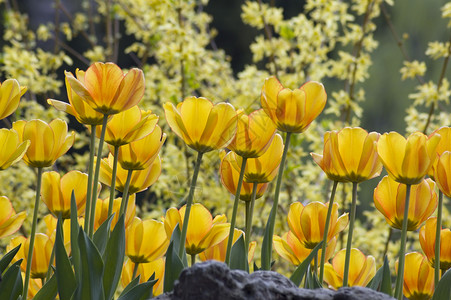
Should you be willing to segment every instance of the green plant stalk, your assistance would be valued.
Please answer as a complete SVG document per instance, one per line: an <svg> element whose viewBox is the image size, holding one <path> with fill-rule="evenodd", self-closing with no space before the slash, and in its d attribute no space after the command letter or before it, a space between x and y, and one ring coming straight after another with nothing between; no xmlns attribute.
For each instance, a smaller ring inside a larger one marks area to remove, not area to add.
<svg viewBox="0 0 451 300"><path fill-rule="evenodd" d="M95 210L97 198L97 186L99 178L100 169L103 147L108 118L108 114L104 114L99 144L97 157L95 170L93 182L93 187L91 199L90 216L88 234L91 239L93 236L94 228Z"/></svg>
<svg viewBox="0 0 451 300"><path fill-rule="evenodd" d="M442 221L442 214L443 198L443 194L439 189L439 198L437 214L436 230L435 243L435 253L434 270L435 268L434 277L435 287L437 287L440 279L440 246L441 240L440 240Z"/></svg>
<svg viewBox="0 0 451 300"><path fill-rule="evenodd" d="M132 278L131 280L135 279L135 277L136 277L139 265L139 263L134 263L133 274L132 273Z"/></svg>
<svg viewBox="0 0 451 300"><path fill-rule="evenodd" d="M37 170L37 181L35 201L31 230L29 247L27 259L27 263L25 275L23 294L25 295L28 293L28 289L30 277L32 260L34 247L37 223L37 219L39 208L40 198L40 194L42 182L42 178L43 168L39 167Z"/></svg>
<svg viewBox="0 0 451 300"><path fill-rule="evenodd" d="M358 183L354 182L353 181L352 199L349 228L347 240L347 241L344 270L343 277L343 287L347 287L348 286L348 282L350 263L350 258L352 242L352 238L354 227L356 210L357 192L357 187Z"/></svg>
<svg viewBox="0 0 451 300"><path fill-rule="evenodd" d="M88 168L88 181L86 198L85 215L84 230L87 234L89 229L90 215L90 211L92 199L93 176L93 166L94 162L95 146L96 129L96 125L91 125L90 149L89 163Z"/></svg>
<svg viewBox="0 0 451 300"><path fill-rule="evenodd" d="M243 157L241 166L240 173L237 185L237 188L235 196L233 208L231 221L230 226L228 244L227 242L226 255L225 262L229 267L230 265L230 258L231 250L233 242L234 229L236 224L236 218L239 200L241 190L245 171L246 161L247 163L247 158Z"/></svg>
<svg viewBox="0 0 451 300"><path fill-rule="evenodd" d="M124 188L122 198L119 214L119 217L126 213L127 208L128 204L129 196L129 189L132 176L133 170L128 170L127 177Z"/></svg>
<svg viewBox="0 0 451 300"><path fill-rule="evenodd" d="M110 217L112 215L114 199L115 197L115 189L117 172L118 158L119 150L119 146L114 146L114 157L112 173L112 180L110 188L110 194L108 210L108 217Z"/></svg>
<svg viewBox="0 0 451 300"><path fill-rule="evenodd" d="M181 234L180 242L179 255L180 259L183 255L184 250L185 252L185 247L184 247L186 240L187 229L188 225L190 212L194 196L194 193L196 185L203 154L202 152L198 152L198 154L196 162L193 173L193 176L191 180L189 193L187 199L185 212Z"/></svg>
<svg viewBox="0 0 451 300"><path fill-rule="evenodd" d="M268 254L269 256L269 262L262 262L262 270L269 270L271 262L273 244L273 240L272 238L274 233L275 221L278 207L278 203L280 191L284 168L290 141L291 132L287 132L282 156L276 183L274 200L273 205L271 211L269 222L269 228L270 244L269 248L270 250Z"/></svg>
<svg viewBox="0 0 451 300"><path fill-rule="evenodd" d="M401 238L400 253L398 267L398 271L395 288L395 299L402 300L403 296L402 285L403 287L404 268L405 258L406 244L407 232L408 218L408 214L410 198L411 185L406 183L406 198L404 210L404 217L402 225Z"/></svg>
<svg viewBox="0 0 451 300"><path fill-rule="evenodd" d="M195 254L191 254L191 265L192 267L195 263L196 254L195 256Z"/></svg>
<svg viewBox="0 0 451 300"><path fill-rule="evenodd" d="M323 282L324 274L325 255L327 246L327 239L330 223L331 214L335 196L336 190L338 185L338 181L334 181L329 201L329 204L326 218L324 231L323 238L322 250L321 254L320 267L320 272L319 281L322 285Z"/></svg>
<svg viewBox="0 0 451 300"><path fill-rule="evenodd" d="M55 246L56 244L54 243L51 254L48 269L46 274L45 281L43 278L43 283L44 283L50 279L51 272L52 268L53 260L54 262L55 252ZM60 212L58 215L58 222L62 222L62 215Z"/></svg>
<svg viewBox="0 0 451 300"><path fill-rule="evenodd" d="M245 239L245 252L246 258L248 255L250 242L251 240L252 227L253 213L255 201L258 185L258 183L254 182L253 187L251 201L247 201L246 204L247 209L246 210L246 218Z"/></svg>

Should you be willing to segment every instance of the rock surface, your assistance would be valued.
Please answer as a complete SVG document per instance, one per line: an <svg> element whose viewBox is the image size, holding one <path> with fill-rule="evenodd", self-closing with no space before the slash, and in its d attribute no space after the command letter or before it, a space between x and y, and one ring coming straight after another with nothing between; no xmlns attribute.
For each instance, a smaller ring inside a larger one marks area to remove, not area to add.
<svg viewBox="0 0 451 300"><path fill-rule="evenodd" d="M154 298L160 300L262 300L362 300L395 300L391 297L364 287L342 288L337 291L326 289L320 289L312 290L299 288L287 278L278 273L270 271L259 271L249 274L240 270L231 270L223 263L211 261L201 263L197 263L193 267L183 270L179 278L175 283L173 292L167 293Z"/></svg>

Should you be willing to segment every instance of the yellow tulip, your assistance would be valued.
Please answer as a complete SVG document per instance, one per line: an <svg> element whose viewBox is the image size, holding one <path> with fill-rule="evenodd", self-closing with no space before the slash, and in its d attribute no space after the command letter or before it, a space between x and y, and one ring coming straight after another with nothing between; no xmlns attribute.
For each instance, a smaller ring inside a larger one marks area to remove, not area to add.
<svg viewBox="0 0 451 300"><path fill-rule="evenodd" d="M144 220L135 217L132 223L126 230L126 245L125 254L135 263L147 263L158 259L164 256L169 245L169 241L166 234L165 228L163 223L152 219Z"/></svg>
<svg viewBox="0 0 451 300"><path fill-rule="evenodd" d="M31 142L28 140L21 142L19 140L19 136L17 132L13 129L10 130L3 128L0 131L0 170L4 170L13 164L21 160L25 154Z"/></svg>
<svg viewBox="0 0 451 300"><path fill-rule="evenodd" d="M233 160L232 153L234 152L230 152L224 156L221 161L220 168L221 182L227 189L231 194L235 195L238 183L239 177L239 172L233 166L234 162L230 161ZM240 195L240 199L244 201L251 201L252 195L253 183L242 182L242 185ZM268 187L268 183L260 183L257 188L256 199L261 198Z"/></svg>
<svg viewBox="0 0 451 300"><path fill-rule="evenodd" d="M16 214L14 209L9 199L5 196L1 196L0 199L0 238L6 237L16 232L22 225L26 217L26 212L21 212Z"/></svg>
<svg viewBox="0 0 451 300"><path fill-rule="evenodd" d="M375 275L376 273L376 265L374 257L370 255L366 256L359 250L355 248L351 249L350 266L348 286L366 286ZM325 264L325 270L324 279L329 285L335 289L340 288L343 284L343 278L346 249L341 249L335 256L332 261L332 264L328 263Z"/></svg>
<svg viewBox="0 0 451 300"><path fill-rule="evenodd" d="M311 202L304 207L300 202L295 202L290 205L290 207L287 218L289 227L292 232L307 249L312 249L323 240L326 217L329 203L325 204L320 202ZM348 223L348 214L344 214L338 217L338 204L334 203L333 205L329 227L327 240L328 242L340 232L344 230Z"/></svg>
<svg viewBox="0 0 451 300"><path fill-rule="evenodd" d="M138 104L141 100L144 94L144 76L142 70L135 68L130 70L125 74L115 63L104 63L96 62L90 66L82 76L76 78L70 73L66 72L66 77L71 89L84 101L88 103L93 109L105 115L112 115L128 109Z"/></svg>
<svg viewBox="0 0 451 300"><path fill-rule="evenodd" d="M389 176L385 176L374 190L374 200L375 206L385 217L390 226L397 229L401 229L404 217L404 211L406 195L406 186L392 180ZM424 179L418 184L412 186L410 195L407 230L409 231L413 231L419 228L422 223L434 212L437 206L437 195L435 191L435 183L430 179Z"/></svg>
<svg viewBox="0 0 451 300"><path fill-rule="evenodd" d="M0 119L4 119L13 113L17 108L19 104L20 98L26 92L27 88L25 87L21 87L16 79L8 79L1 83L0 84Z"/></svg>
<svg viewBox="0 0 451 300"><path fill-rule="evenodd" d="M261 92L261 104L263 109L274 122L279 130L285 132L291 132L300 133L306 130L312 121L321 113L325 106L327 100L327 96L324 87L321 83L313 81L309 81L298 89L291 90L283 87L276 77L271 77L266 79Z"/></svg>
<svg viewBox="0 0 451 300"><path fill-rule="evenodd" d="M342 182L351 182L358 183L375 177L380 175L382 168L382 164L376 151L376 144L380 134L373 132L369 133L360 127L352 128L347 127L339 131L331 131L326 133L324 137L324 146L323 155L312 153L311 154L316 163L322 168L330 180Z"/></svg>
<svg viewBox="0 0 451 300"><path fill-rule="evenodd" d="M172 103L168 102L164 104L166 120L174 133L183 139L188 146L201 153L207 152L225 147L230 143L236 133L237 125L237 113L232 105L228 103L219 103L215 105L208 99L201 97L189 97L175 107Z"/></svg>
<svg viewBox="0 0 451 300"><path fill-rule="evenodd" d="M122 168L126 170L142 170L148 168L152 164L159 154L160 150L166 139L166 134L162 133L161 128L156 124L153 131L145 137L122 146L119 149L118 160ZM110 146L110 151L114 156L114 148Z"/></svg>
<svg viewBox="0 0 451 300"><path fill-rule="evenodd" d="M23 158L26 163L30 166L39 168L48 167L54 164L55 161L69 150L75 141L75 132L68 133L67 123L60 119L55 119L48 124L41 120L37 120L25 121L21 120L13 123L13 129L17 131L20 141L30 140L30 144Z"/></svg>
<svg viewBox="0 0 451 300"><path fill-rule="evenodd" d="M246 164L244 176L244 182L253 183L264 183L269 182L273 180L277 174L282 157L283 150L284 146L282 138L279 134L276 134L273 139L268 149L264 154L257 158L251 158L247 159ZM241 167L242 163L242 157L239 156L232 152L230 160L236 171L240 172Z"/></svg>
<svg viewBox="0 0 451 300"><path fill-rule="evenodd" d="M418 132L411 134L407 139L396 132L382 134L377 143L377 151L381 160L389 175L395 181L406 184L414 185L419 183L429 171L435 159L436 153L436 148L440 140L440 135L435 134L428 137L422 133Z"/></svg>
<svg viewBox="0 0 451 300"><path fill-rule="evenodd" d="M226 223L226 219L225 215L216 216L213 220L211 213L202 204L197 203L192 205L187 230L186 241L185 246L187 255L195 255L201 253L206 249L218 244L226 238L229 232L230 225ZM177 224L182 228L184 218L186 205L179 209L173 208L167 210L164 222L166 233L169 239L172 235L172 233Z"/></svg>
<svg viewBox="0 0 451 300"><path fill-rule="evenodd" d="M12 263L16 262L21 259L25 259L24 245L27 240L27 238L23 236L16 236L10 240L8 245L6 247L6 252L8 252L20 245L22 245L21 246L16 254L12 260ZM20 266L21 270L25 272L26 267L26 263L22 262Z"/></svg>
<svg viewBox="0 0 451 300"><path fill-rule="evenodd" d="M155 183L161 173L161 163L159 155L150 166L143 170L139 170L133 171L129 189L129 195L145 190L150 186ZM113 156L110 154L108 158L102 159L101 163L100 172L100 182L110 187L112 180ZM123 193L128 172L129 171L123 169L119 164L117 168L116 184L115 189Z"/></svg>
<svg viewBox="0 0 451 300"><path fill-rule="evenodd" d="M57 218L50 214L47 214L43 219L44 222L46 226L46 230L45 234L51 238L52 242L53 243L54 243L56 238ZM64 238L64 245L67 252L69 256L71 252L71 233L70 235L71 227L71 223L70 219L65 219L63 222L63 226L62 226ZM78 218L78 223L82 226L83 226L84 218L80 217L82 218Z"/></svg>
<svg viewBox="0 0 451 300"><path fill-rule="evenodd" d="M294 234L290 231L289 231L281 236L274 235L273 240L274 248L279 255L284 259L290 262L294 265L297 266L301 264L311 252L312 250L305 247ZM326 261L330 259L334 253L336 245L337 239L338 238L334 237L328 243L326 250ZM318 252L318 258L320 261L322 254L321 248Z"/></svg>
<svg viewBox="0 0 451 300"><path fill-rule="evenodd" d="M405 259L405 263L403 287L403 294L407 299L412 300L424 300L431 299L434 292L434 270L429 264L426 257L421 254L417 252L414 252L406 254ZM397 271L398 267L398 261L396 261L395 266Z"/></svg>
<svg viewBox="0 0 451 300"><path fill-rule="evenodd" d="M58 110L63 111L75 117L80 124L91 125L101 125L103 121L103 114L96 111L77 94L71 87L68 80L68 76L73 78L73 74L67 71L65 81L68 99L69 103L64 102L52 99L48 99L47 102ZM79 81L84 82L85 72L81 70L77 69L76 72L76 76Z"/></svg>
<svg viewBox="0 0 451 300"><path fill-rule="evenodd" d="M95 217L94 224L94 229L97 230L104 221L108 218L108 214L109 198L105 199L98 199L96 203ZM127 228L132 222L135 217L136 212L136 208L135 199L136 198L135 194L131 194L129 198L125 218L125 227ZM111 230L113 230L118 220L119 216L119 212L122 200L122 198L117 198L113 200L113 206L112 213L115 213L111 223Z"/></svg>
<svg viewBox="0 0 451 300"><path fill-rule="evenodd" d="M162 283L164 278L165 264L165 258L160 258L148 263L143 263L139 264L137 271L137 276L140 275L139 283L143 283L147 281L155 273L155 280L157 280L153 287L153 296L155 297L163 293L163 285ZM126 261L122 270L121 283L124 288L131 282L134 268L134 263L130 260L126 260Z"/></svg>
<svg viewBox="0 0 451 300"><path fill-rule="evenodd" d="M31 280L30 278L30 283L28 289L27 295L27 299L33 299L38 292L42 287L42 280L38 278L32 278ZM22 273L22 277L25 277L25 273Z"/></svg>
<svg viewBox="0 0 451 300"><path fill-rule="evenodd" d="M254 158L261 156L269 147L274 136L276 129L275 125L265 112L261 109L253 112L248 116L242 113L240 114L238 118L236 135L235 136L227 147L241 157Z"/></svg>
<svg viewBox="0 0 451 300"><path fill-rule="evenodd" d="M451 127L441 127L433 132L429 137L433 137L432 136L437 134L441 136L441 138L439 142L435 151L436 151L436 156L432 165L428 173L428 176L435 180L434 174L438 160L439 157L446 151L451 151Z"/></svg>
<svg viewBox="0 0 451 300"><path fill-rule="evenodd" d="M424 226L421 227L419 234L419 238L421 247L424 253L428 259L432 267L434 267L435 259L435 238L437 222L437 217L431 217L426 221ZM445 229L441 229L440 236L440 268L444 271L448 270L451 266L451 232L449 228Z"/></svg>
<svg viewBox="0 0 451 300"><path fill-rule="evenodd" d="M441 192L446 196L451 198L451 151L444 151L437 160L435 166L434 178L437 185Z"/></svg>
<svg viewBox="0 0 451 300"><path fill-rule="evenodd" d="M53 248L53 242L50 237L42 233L37 233L35 237L34 249L31 264L31 278L45 278L50 262L51 253ZM25 265L29 263L28 258L29 244L31 240L27 239L24 246L25 259L23 264Z"/></svg>

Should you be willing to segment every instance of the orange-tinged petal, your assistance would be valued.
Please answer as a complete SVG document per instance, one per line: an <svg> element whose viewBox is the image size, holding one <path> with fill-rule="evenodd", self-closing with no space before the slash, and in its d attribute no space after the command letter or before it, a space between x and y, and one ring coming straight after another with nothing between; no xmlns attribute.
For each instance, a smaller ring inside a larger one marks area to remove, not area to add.
<svg viewBox="0 0 451 300"><path fill-rule="evenodd" d="M302 121L305 116L305 94L303 90L299 89L291 90L286 88L281 90L277 96L277 104L278 106L276 111L277 121L278 128L283 131L297 131L299 126L302 126Z"/></svg>
<svg viewBox="0 0 451 300"><path fill-rule="evenodd" d="M301 223L300 222L301 218L301 214L304 208L304 207L301 202L295 202L290 205L290 206L287 218L289 229L298 237L299 241L304 239L304 235L302 231Z"/></svg>
<svg viewBox="0 0 451 300"><path fill-rule="evenodd" d="M436 182L438 187L442 193L448 197L451 197L451 151L444 151L438 159L437 164L435 168L434 178Z"/></svg>
<svg viewBox="0 0 451 300"><path fill-rule="evenodd" d="M19 212L21 213L11 215L7 220L0 225L0 238L6 237L18 231L19 229L22 225L26 217L26 213L24 212Z"/></svg>
<svg viewBox="0 0 451 300"><path fill-rule="evenodd" d="M301 263L294 252L290 246L287 242L287 234L289 233L285 233L282 237L280 237L276 235L273 236L273 244L274 248L279 255L286 260L290 262L294 265L298 265ZM306 250L307 256L309 252L308 249L304 248Z"/></svg>
<svg viewBox="0 0 451 300"><path fill-rule="evenodd" d="M323 236L324 228L320 228L325 215L323 212L324 208L324 204L317 202L312 202L306 205L302 211L300 220L302 229L305 239L306 240L302 241L307 248L312 249L321 241Z"/></svg>
<svg viewBox="0 0 451 300"><path fill-rule="evenodd" d="M406 139L396 132L391 132L382 135L379 139L377 145L377 151L382 162L387 171L392 177L397 178L397 175L401 173L403 161L407 143Z"/></svg>
<svg viewBox="0 0 451 300"><path fill-rule="evenodd" d="M188 144L192 144L193 143L185 126L182 120L180 113L175 106L171 103L168 102L164 104L165 116L167 122L173 132L180 137Z"/></svg>
<svg viewBox="0 0 451 300"><path fill-rule="evenodd" d="M313 120L317 118L324 108L327 100L327 95L324 87L321 83L314 81L309 81L304 84L300 89L304 90L306 99L305 106L306 115L303 123L305 124L301 131L304 131Z"/></svg>
<svg viewBox="0 0 451 300"><path fill-rule="evenodd" d="M118 112L126 110L138 104L141 100L144 94L145 85L144 82L144 75L141 69L133 68L126 73L121 82L118 90L111 104L111 111L116 111Z"/></svg>
<svg viewBox="0 0 451 300"><path fill-rule="evenodd" d="M20 98L26 91L26 87L21 87L16 79L8 79L0 84L0 119L4 119L13 113L17 108L19 104Z"/></svg>
<svg viewBox="0 0 451 300"><path fill-rule="evenodd" d="M261 104L263 109L275 123L277 119L276 115L277 107L277 97L280 91L283 87L276 77L270 77L265 80L261 93Z"/></svg>
<svg viewBox="0 0 451 300"><path fill-rule="evenodd" d="M333 264L327 263L324 266L324 279L328 284L330 286L335 289L336 289L340 288L343 284L343 278L337 274L337 273L332 265Z"/></svg>
<svg viewBox="0 0 451 300"><path fill-rule="evenodd" d="M198 245L197 253L196 254L208 248L216 245L223 241L227 236L228 236L230 228L230 224L228 223L221 223L219 224L214 224L211 228L211 229Z"/></svg>
<svg viewBox="0 0 451 300"><path fill-rule="evenodd" d="M176 208L172 207L167 210L164 221L164 225L168 240L172 237L173 230L174 230L177 224L181 224L181 217L179 212Z"/></svg>

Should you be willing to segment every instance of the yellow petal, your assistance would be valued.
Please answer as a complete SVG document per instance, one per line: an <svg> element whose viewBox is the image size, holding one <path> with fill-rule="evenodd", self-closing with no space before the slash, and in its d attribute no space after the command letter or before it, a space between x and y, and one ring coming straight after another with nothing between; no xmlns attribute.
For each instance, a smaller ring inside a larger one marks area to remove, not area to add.
<svg viewBox="0 0 451 300"><path fill-rule="evenodd" d="M13 113L18 107L20 98L26 90L21 90L18 81L15 79L6 79L0 86L0 119L4 119Z"/></svg>
<svg viewBox="0 0 451 300"><path fill-rule="evenodd" d="M277 123L277 118L276 113L278 105L277 104L277 97L279 92L283 87L278 80L274 77L270 77L265 80L261 93L261 103L262 107L267 114L273 121L273 122Z"/></svg>

